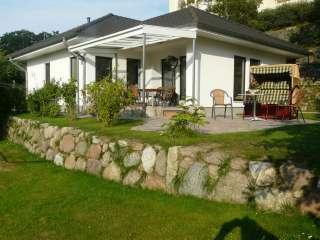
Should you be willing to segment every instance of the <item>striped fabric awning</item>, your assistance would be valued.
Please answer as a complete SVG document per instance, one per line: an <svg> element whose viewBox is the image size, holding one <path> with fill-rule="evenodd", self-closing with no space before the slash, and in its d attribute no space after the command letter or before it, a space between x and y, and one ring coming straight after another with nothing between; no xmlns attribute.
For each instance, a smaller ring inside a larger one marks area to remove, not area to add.
<svg viewBox="0 0 320 240"><path fill-rule="evenodd" d="M279 64L277 65L268 65L252 66L251 69L251 74L254 76L260 75L279 74L289 74L292 79L292 82L293 86L301 84L300 83L300 77L299 66L296 64Z"/></svg>
<svg viewBox="0 0 320 240"><path fill-rule="evenodd" d="M288 73L291 75L293 71L293 66L290 64L285 64L281 65L269 65L255 66L251 67L251 73L254 74L277 74Z"/></svg>

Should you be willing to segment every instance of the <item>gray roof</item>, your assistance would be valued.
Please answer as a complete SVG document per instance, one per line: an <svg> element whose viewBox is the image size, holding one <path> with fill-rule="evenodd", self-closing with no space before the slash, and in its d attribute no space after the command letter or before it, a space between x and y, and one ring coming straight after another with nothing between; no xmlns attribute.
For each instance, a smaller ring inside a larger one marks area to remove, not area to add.
<svg viewBox="0 0 320 240"><path fill-rule="evenodd" d="M200 29L233 37L253 42L280 49L295 53L304 55L308 55L308 51L303 48L296 45L279 39L268 35L262 32L244 25L232 21L204 11L198 9L193 7L190 7L174 12L153 18L149 19L145 21L146 24L164 26L170 27L189 26L196 27Z"/></svg>
<svg viewBox="0 0 320 240"><path fill-rule="evenodd" d="M109 14L88 23L78 26L60 34L54 36L42 41L36 43L30 46L15 52L9 55L9 56L13 58L26 54L57 43L62 42L63 38L67 40L76 37L82 37L86 38L99 37L107 35L130 28L141 24L141 21L136 20L115 15Z"/></svg>
<svg viewBox="0 0 320 240"><path fill-rule="evenodd" d="M193 7L189 7L178 11L170 13L146 20L142 22L140 21L111 14L106 15L91 22L74 28L65 32L52 37L48 39L34 44L28 47L13 53L9 57L17 57L36 50L61 42L63 38L70 39L78 36L79 37L90 38L103 36L134 27L142 23L146 24L170 27L196 27L200 29L233 37L261 44L267 46L280 49L299 54L308 55L308 51L301 47L270 36L262 32L238 23L226 19L206 12Z"/></svg>

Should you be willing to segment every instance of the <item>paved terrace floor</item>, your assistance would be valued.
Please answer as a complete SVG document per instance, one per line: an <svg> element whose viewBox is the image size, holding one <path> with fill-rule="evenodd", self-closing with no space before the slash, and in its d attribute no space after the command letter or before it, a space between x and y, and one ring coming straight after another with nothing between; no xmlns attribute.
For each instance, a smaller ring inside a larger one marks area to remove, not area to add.
<svg viewBox="0 0 320 240"><path fill-rule="evenodd" d="M290 125L295 125L304 124L302 120L270 120L252 121L248 119L243 119L238 117L233 120L229 118L224 119L223 117L221 118L217 118L217 121L210 118L207 119L208 122L209 123L199 129L203 133L208 133L212 134L219 133L225 133L246 132L260 130L275 128ZM143 125L138 126L133 128L133 130L144 131L159 131L163 130L162 125L168 121L168 119L162 118L158 118L156 119L146 119ZM316 123L318 121L306 120L306 124Z"/></svg>

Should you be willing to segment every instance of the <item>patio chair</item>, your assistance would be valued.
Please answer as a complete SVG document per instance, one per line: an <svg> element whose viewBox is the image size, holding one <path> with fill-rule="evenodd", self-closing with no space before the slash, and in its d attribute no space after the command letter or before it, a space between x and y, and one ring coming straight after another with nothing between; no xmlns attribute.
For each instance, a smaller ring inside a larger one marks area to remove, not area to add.
<svg viewBox="0 0 320 240"><path fill-rule="evenodd" d="M214 90L210 92L210 96L211 96L213 100L212 113L212 119L213 117L216 121L216 107L220 106L224 107L224 118L226 118L226 112L228 107L230 107L231 111L231 116L233 120L233 101L232 97L230 97L226 91L219 89L214 89Z"/></svg>
<svg viewBox="0 0 320 240"><path fill-rule="evenodd" d="M301 108L301 102L304 96L304 91L297 86L292 90L291 99L291 104L289 105L290 107L291 114L293 114L296 119L299 119L299 113L300 113L304 123L305 123L305 119Z"/></svg>
<svg viewBox="0 0 320 240"><path fill-rule="evenodd" d="M141 104L141 98L138 87L136 86L138 85L130 85L129 84L128 89L131 93L134 99L135 104Z"/></svg>

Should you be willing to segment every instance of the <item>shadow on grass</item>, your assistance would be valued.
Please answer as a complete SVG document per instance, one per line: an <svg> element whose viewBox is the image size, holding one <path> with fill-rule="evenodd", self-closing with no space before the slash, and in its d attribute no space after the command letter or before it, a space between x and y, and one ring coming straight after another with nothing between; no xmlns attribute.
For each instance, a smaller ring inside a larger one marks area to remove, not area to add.
<svg viewBox="0 0 320 240"><path fill-rule="evenodd" d="M284 163L291 162L295 165L301 167L306 167L313 170L316 174L316 175L320 175L320 162L318 161L320 153L320 124L308 124L310 125L288 126L280 129L282 131L266 130L264 134L264 141L258 143L264 147L266 153L267 161L273 162L278 167Z"/></svg>
<svg viewBox="0 0 320 240"><path fill-rule="evenodd" d="M243 217L245 218L239 219L237 218L229 222L225 223L224 223L219 232L214 239L215 240L222 240L226 239L229 234L236 228L240 228L241 234L241 240L263 239L266 240L274 240L278 239L277 237L267 231L263 228L256 222L248 217Z"/></svg>

